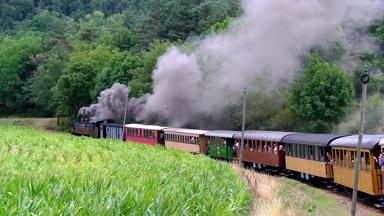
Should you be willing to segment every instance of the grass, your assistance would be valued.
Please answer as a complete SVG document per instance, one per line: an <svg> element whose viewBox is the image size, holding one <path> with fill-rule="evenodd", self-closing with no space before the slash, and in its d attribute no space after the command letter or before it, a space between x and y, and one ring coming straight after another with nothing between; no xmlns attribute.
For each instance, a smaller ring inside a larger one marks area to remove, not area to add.
<svg viewBox="0 0 384 216"><path fill-rule="evenodd" d="M58 120L57 118L25 118L13 117L9 117L7 118L0 118L0 124L20 125L27 126L31 126L31 127L43 129L48 130L57 130L62 129L57 126ZM60 120L61 126L65 125L66 128L68 124L68 122L67 118L61 118Z"/></svg>
<svg viewBox="0 0 384 216"><path fill-rule="evenodd" d="M52 133L27 127L4 125L0 125L0 215L243 215L248 214L251 195L245 182L240 179L228 164L214 161L205 156L191 154L155 147L116 141L77 137L62 133Z"/></svg>
<svg viewBox="0 0 384 216"><path fill-rule="evenodd" d="M305 210L308 215L318 215L341 216L350 214L345 207L342 206L335 198L328 195L324 192L320 190L307 185L300 182L299 181L286 178L281 178L282 186L279 191L279 196L284 198L286 200L292 200L294 201L293 205L300 206L301 209Z"/></svg>
<svg viewBox="0 0 384 216"><path fill-rule="evenodd" d="M251 209L250 215L259 216L278 216L311 215L321 215L338 216L349 215L348 210L339 202L333 197L318 189L309 186L298 181L282 177L276 177L256 172L250 169L245 169L241 168L237 165L232 165L238 174L242 176L244 180L248 183L255 198L254 198Z"/></svg>

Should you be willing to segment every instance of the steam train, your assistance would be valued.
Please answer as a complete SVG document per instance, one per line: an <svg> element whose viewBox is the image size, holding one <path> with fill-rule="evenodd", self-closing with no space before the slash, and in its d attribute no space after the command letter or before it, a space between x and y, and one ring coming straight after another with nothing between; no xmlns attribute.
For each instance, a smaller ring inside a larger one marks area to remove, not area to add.
<svg viewBox="0 0 384 216"><path fill-rule="evenodd" d="M318 134L289 132L267 131L251 131L244 131L244 140L243 161L257 169L270 168L280 170L288 170L308 180L316 179L323 179L349 188L353 187L354 180L356 149L358 142L358 135L350 135ZM193 153L206 154L214 158L229 160L236 160L239 156L239 145L242 133L238 131L214 130L210 131L193 129L164 127L154 125L132 124L117 124L110 120L105 121L75 124L73 133L98 138L106 138L123 140L152 145L160 144L168 148L172 148ZM384 195L384 170L378 166L378 159L381 151L384 151L384 135L364 135L363 139L360 164L359 191L374 196Z"/></svg>

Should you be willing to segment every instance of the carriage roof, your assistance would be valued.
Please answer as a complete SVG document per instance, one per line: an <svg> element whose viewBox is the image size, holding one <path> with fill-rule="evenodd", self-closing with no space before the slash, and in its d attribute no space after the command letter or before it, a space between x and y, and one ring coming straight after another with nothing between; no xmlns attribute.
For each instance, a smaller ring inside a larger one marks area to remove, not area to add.
<svg viewBox="0 0 384 216"><path fill-rule="evenodd" d="M150 125L138 124L126 124L125 127L130 128L140 129L151 130L162 130L168 128L166 127L154 125Z"/></svg>
<svg viewBox="0 0 384 216"><path fill-rule="evenodd" d="M358 135L350 135L352 136L347 136L336 139L329 144L333 147L343 147L356 148L358 145ZM382 143L384 138L384 135L363 135L362 146L362 148L369 149L373 149L375 145Z"/></svg>
<svg viewBox="0 0 384 216"><path fill-rule="evenodd" d="M275 142L279 142L286 136L290 134L292 134L292 132L288 132L272 131L244 131L244 139L254 140L258 140ZM242 134L241 130L234 133L234 138L241 138Z"/></svg>
<svg viewBox="0 0 384 216"><path fill-rule="evenodd" d="M234 135L237 131L220 130L219 130L211 130L213 131L209 131L204 134L206 136L216 137L227 138L233 138Z"/></svg>
<svg viewBox="0 0 384 216"><path fill-rule="evenodd" d="M306 133L295 133L297 134L292 134L285 136L282 140L282 142L287 143L294 144L313 145L323 146L327 146L331 143L330 142L336 139L347 135L324 134Z"/></svg>

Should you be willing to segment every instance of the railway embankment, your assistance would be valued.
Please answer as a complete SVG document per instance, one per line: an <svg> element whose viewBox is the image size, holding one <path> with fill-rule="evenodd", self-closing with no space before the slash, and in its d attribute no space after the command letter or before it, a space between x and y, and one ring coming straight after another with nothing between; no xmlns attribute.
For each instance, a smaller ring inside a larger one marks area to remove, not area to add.
<svg viewBox="0 0 384 216"><path fill-rule="evenodd" d="M237 164L232 164L234 169L247 183L254 197L251 208L250 215L255 216L279 216L316 215L320 216L324 215L331 216L345 216L350 215L350 197L342 195L308 185L297 180L279 176L275 176L253 171L255 170L242 168ZM357 215L362 216L368 216L381 215L381 212L375 208L358 202L358 210Z"/></svg>

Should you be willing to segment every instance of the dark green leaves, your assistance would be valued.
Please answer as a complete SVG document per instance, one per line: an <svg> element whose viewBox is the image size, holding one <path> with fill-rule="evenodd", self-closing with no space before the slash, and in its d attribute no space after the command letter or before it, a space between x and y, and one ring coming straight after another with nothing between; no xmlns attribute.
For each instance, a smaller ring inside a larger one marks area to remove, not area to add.
<svg viewBox="0 0 384 216"><path fill-rule="evenodd" d="M311 55L310 62L304 69L304 73L296 78L292 87L292 94L289 100L290 108L294 114L308 123L308 128L310 131L319 132L331 131L334 124L339 123L346 115L350 110L354 97L354 91L351 79L347 75L342 69L335 65L323 62L315 55Z"/></svg>

